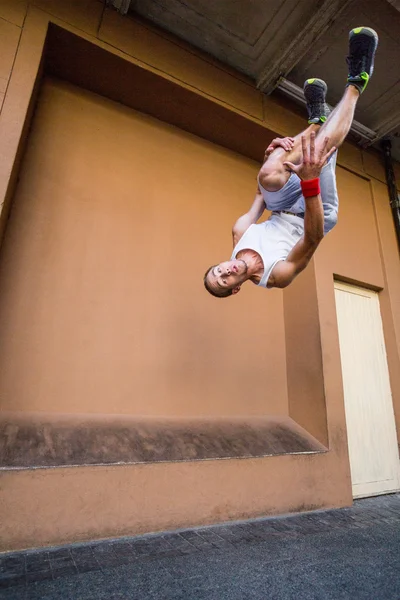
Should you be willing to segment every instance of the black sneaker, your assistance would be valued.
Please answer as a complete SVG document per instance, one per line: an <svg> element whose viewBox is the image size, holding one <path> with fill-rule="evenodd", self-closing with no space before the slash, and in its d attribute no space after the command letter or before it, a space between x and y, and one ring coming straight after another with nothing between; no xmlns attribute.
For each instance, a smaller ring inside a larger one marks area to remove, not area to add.
<svg viewBox="0 0 400 600"><path fill-rule="evenodd" d="M327 90L327 85L323 80L315 78L307 79L303 86L304 94L307 103L308 119L308 124L323 124L327 119L330 113L329 108L325 101Z"/></svg>
<svg viewBox="0 0 400 600"><path fill-rule="evenodd" d="M364 91L373 72L375 54L378 44L379 39L377 34L373 29L366 27L358 27L350 31L349 36L349 55L346 60L349 69L349 73L347 81L347 86L352 85L356 87L360 94Z"/></svg>

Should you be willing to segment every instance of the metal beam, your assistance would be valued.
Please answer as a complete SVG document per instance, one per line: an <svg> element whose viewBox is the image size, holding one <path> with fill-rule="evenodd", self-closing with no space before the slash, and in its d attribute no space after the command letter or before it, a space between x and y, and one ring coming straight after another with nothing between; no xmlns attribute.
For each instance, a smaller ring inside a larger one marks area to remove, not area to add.
<svg viewBox="0 0 400 600"><path fill-rule="evenodd" d="M377 135L376 131L372 130L355 120L354 119L350 131L358 137L360 142L363 147L369 146L382 136ZM277 87L278 90L288 97L300 104L305 105L306 103L302 88L285 79L281 79Z"/></svg>
<svg viewBox="0 0 400 600"><path fill-rule="evenodd" d="M372 143L381 139L385 138L400 129L400 111L395 111L384 121L379 123L376 129L376 138Z"/></svg>
<svg viewBox="0 0 400 600"><path fill-rule="evenodd" d="M125 15L127 14L131 3L131 0L106 0L106 5L109 6L113 6L120 14Z"/></svg>
<svg viewBox="0 0 400 600"><path fill-rule="evenodd" d="M390 4L394 6L399 12L400 10L400 0L387 0Z"/></svg>
<svg viewBox="0 0 400 600"><path fill-rule="evenodd" d="M262 70L259 74L257 80L257 87L264 93L269 94L277 87L279 80L287 75L328 29L344 9L345 9L356 0L323 0L319 8L314 14L310 20L304 23L303 27L299 27L297 34L290 42L284 51L278 55L278 59L274 62L269 62Z"/></svg>

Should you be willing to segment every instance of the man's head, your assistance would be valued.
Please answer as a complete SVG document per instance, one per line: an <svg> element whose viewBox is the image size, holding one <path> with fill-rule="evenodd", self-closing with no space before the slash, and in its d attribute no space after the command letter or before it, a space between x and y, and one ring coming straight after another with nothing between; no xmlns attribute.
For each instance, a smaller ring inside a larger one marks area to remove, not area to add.
<svg viewBox="0 0 400 600"><path fill-rule="evenodd" d="M208 292L214 296L224 298L240 292L241 284L247 280L247 272L248 268L245 261L236 259L223 262L209 268L204 275L204 285Z"/></svg>

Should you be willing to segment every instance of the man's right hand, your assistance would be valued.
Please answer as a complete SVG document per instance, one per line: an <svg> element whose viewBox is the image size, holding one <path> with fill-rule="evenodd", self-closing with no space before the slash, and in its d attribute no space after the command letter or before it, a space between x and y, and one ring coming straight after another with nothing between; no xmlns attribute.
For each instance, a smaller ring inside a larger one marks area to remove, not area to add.
<svg viewBox="0 0 400 600"><path fill-rule="evenodd" d="M320 148L316 150L315 145L315 132L312 132L309 140L309 150L307 147L307 142L306 138L303 134L301 138L302 144L302 162L297 165L287 161L282 163L293 172L297 174L300 179L305 180L309 180L319 178L322 168L329 158L335 152L336 148L332 147L327 153L327 149L329 142L329 138L325 137L324 141Z"/></svg>

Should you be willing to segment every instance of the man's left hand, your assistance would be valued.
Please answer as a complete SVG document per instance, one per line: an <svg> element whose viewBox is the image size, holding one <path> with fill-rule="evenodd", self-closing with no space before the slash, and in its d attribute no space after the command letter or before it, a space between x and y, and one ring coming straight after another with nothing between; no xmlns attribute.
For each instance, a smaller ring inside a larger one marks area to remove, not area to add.
<svg viewBox="0 0 400 600"><path fill-rule="evenodd" d="M264 158L264 163L269 156L276 148L280 147L284 149L284 150L288 152L292 150L294 145L294 138L290 137L283 138L275 138L270 144L265 151Z"/></svg>

